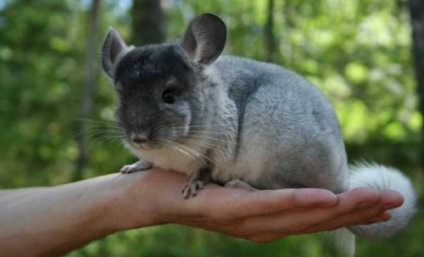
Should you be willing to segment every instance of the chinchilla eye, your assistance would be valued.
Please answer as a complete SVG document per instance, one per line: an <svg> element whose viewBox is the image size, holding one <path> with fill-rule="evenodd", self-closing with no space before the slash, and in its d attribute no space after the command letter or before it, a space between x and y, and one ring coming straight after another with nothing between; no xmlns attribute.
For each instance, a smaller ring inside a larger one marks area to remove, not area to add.
<svg viewBox="0 0 424 257"><path fill-rule="evenodd" d="M169 90L167 90L162 93L162 98L163 102L168 103L166 104L171 104L175 102L175 97L173 93Z"/></svg>

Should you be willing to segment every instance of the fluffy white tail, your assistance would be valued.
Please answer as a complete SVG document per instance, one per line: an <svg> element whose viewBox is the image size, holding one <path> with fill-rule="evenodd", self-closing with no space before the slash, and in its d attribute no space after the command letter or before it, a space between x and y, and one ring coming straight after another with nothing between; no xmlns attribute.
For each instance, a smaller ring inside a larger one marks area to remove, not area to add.
<svg viewBox="0 0 424 257"><path fill-rule="evenodd" d="M400 207L390 210L391 218L389 221L376 223L368 225L364 225L349 227L349 231L346 229L341 229L336 232L337 245L343 248L348 256L353 256L355 249L355 241L354 237L350 232L363 237L369 239L384 239L394 235L406 227L416 211L416 205L417 197L413 186L409 178L408 178L399 171L393 168L383 166L374 164L362 164L351 167L349 190L354 188L363 187L370 187L379 190L389 189L397 191L403 196L404 202Z"/></svg>
<svg viewBox="0 0 424 257"><path fill-rule="evenodd" d="M374 164L364 164L352 167L350 178L350 184L349 189L360 187L371 187L379 190L390 189L399 192L404 198L404 202L400 207L390 210L391 218L389 221L376 223L367 225L356 226L349 228L354 234L370 239L384 239L394 235L406 227L416 210L416 205L417 197L413 186L409 178L408 178L396 169Z"/></svg>

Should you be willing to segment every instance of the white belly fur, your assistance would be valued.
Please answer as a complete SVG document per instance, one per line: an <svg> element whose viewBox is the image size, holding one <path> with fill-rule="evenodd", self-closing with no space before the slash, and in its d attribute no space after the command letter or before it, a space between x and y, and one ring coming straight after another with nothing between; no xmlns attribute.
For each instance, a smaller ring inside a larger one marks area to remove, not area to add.
<svg viewBox="0 0 424 257"><path fill-rule="evenodd" d="M199 147L192 145L186 145L182 147L178 147L182 150L170 147L163 147L159 149L147 150L133 149L135 148L130 147L130 150L138 157L153 164L154 167L156 167L167 170L171 170L183 173L189 176L198 170L205 165L203 150Z"/></svg>

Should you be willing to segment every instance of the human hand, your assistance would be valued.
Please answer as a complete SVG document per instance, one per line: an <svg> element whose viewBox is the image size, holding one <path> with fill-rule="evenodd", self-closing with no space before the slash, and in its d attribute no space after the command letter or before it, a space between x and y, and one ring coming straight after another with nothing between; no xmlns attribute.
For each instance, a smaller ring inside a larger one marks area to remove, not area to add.
<svg viewBox="0 0 424 257"><path fill-rule="evenodd" d="M195 197L184 199L180 193L180 189L186 182L186 177L182 174L158 170L150 171L116 176L115 181L121 188L116 204L119 213L115 214L119 223L119 229L133 228L168 223L177 223L205 229L258 242L266 242L278 239L285 236L310 233L388 220L390 216L386 210L402 205L403 197L397 192L388 190L379 192L369 188L360 188L339 194L335 194L327 190L321 189L291 189L250 191L238 188L222 187L215 184L209 184Z"/></svg>

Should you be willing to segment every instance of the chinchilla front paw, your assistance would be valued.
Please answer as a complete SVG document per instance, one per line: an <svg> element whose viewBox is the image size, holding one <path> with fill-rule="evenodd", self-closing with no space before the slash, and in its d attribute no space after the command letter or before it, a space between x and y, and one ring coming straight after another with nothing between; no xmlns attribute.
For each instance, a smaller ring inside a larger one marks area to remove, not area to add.
<svg viewBox="0 0 424 257"><path fill-rule="evenodd" d="M142 160L140 160L135 163L128 165L123 166L120 171L123 174L127 174L139 171L147 170L152 168L151 162L150 164L149 162Z"/></svg>

